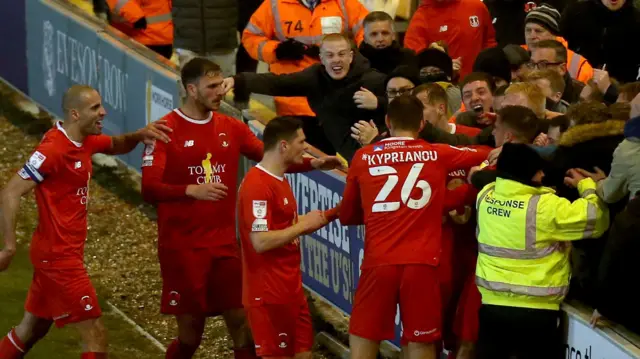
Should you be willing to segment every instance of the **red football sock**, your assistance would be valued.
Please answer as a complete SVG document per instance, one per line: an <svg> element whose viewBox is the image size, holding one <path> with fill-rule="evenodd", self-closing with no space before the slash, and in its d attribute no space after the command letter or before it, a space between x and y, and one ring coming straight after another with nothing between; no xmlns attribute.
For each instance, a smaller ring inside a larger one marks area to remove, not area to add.
<svg viewBox="0 0 640 359"><path fill-rule="evenodd" d="M259 357L257 357L253 348L235 348L234 351L234 359L256 359Z"/></svg>
<svg viewBox="0 0 640 359"><path fill-rule="evenodd" d="M87 352L83 353L82 354L81 359L107 359L107 353Z"/></svg>
<svg viewBox="0 0 640 359"><path fill-rule="evenodd" d="M192 346L182 343L177 337L170 345L167 350L165 357L165 359L191 359L197 350L199 346Z"/></svg>
<svg viewBox="0 0 640 359"><path fill-rule="evenodd" d="M15 329L12 329L3 339L0 343L0 359L17 359L22 357L25 353L25 346L15 332Z"/></svg>

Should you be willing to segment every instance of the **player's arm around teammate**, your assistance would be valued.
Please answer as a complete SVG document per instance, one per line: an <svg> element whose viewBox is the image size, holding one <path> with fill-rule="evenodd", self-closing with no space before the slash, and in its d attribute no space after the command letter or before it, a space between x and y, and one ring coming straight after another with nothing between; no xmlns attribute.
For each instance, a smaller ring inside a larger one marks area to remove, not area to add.
<svg viewBox="0 0 640 359"><path fill-rule="evenodd" d="M0 343L0 359L22 358L38 340L45 336L53 323L60 327L70 323L79 330L86 349L81 358L107 358L106 332L100 319L101 313L95 292L83 263L83 249L87 232L86 217L89 194L89 182L92 170L91 155L95 153L122 153L132 150L139 141L167 140L162 131L169 130L160 123L151 125L134 133L116 137L102 136L102 122L106 113L100 96L95 89L84 85L74 85L63 96L64 122L58 122L45 136L23 168L12 177L0 195L2 207L1 225L5 244L0 254L0 272L7 269L16 251L16 221L21 197L35 189L37 206L40 213L38 227L33 236L31 247L31 259L34 266L34 277L27 297L24 319Z"/></svg>

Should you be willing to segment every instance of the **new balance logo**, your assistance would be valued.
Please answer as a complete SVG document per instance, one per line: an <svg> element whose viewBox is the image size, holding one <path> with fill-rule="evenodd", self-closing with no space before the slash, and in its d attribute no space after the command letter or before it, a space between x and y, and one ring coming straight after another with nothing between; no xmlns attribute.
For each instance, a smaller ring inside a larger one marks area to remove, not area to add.
<svg viewBox="0 0 640 359"><path fill-rule="evenodd" d="M184 147L190 147L194 146L194 140L189 140L185 141Z"/></svg>
<svg viewBox="0 0 640 359"><path fill-rule="evenodd" d="M444 26L441 26L439 31L442 32L446 32L448 30L448 26L446 25L442 25Z"/></svg>
<svg viewBox="0 0 640 359"><path fill-rule="evenodd" d="M75 161L74 169L80 169L82 165L81 161L77 161L76 163Z"/></svg>

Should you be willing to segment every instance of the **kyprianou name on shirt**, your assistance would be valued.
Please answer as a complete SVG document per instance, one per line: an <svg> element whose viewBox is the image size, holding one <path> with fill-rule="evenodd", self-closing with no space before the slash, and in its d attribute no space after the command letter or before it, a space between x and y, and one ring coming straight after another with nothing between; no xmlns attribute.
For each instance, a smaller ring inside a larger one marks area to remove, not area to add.
<svg viewBox="0 0 640 359"><path fill-rule="evenodd" d="M368 162L369 167L383 164L393 163L416 162L436 161L438 157L437 151L430 150L426 151L408 151L403 151L368 154L363 154L362 159Z"/></svg>

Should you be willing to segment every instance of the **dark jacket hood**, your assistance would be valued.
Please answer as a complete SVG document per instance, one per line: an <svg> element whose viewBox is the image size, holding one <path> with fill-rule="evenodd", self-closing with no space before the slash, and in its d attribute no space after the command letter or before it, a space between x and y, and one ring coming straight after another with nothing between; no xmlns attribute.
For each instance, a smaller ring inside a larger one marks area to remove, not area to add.
<svg viewBox="0 0 640 359"><path fill-rule="evenodd" d="M629 138L633 137L640 138L640 117L636 117L634 118L629 120L626 124L624 128L624 134L625 138Z"/></svg>
<svg viewBox="0 0 640 359"><path fill-rule="evenodd" d="M580 124L568 129L562 136L559 143L560 146L569 147L592 140L599 138L618 136L623 135L625 127L625 122L618 120L608 120L600 123L596 123Z"/></svg>

